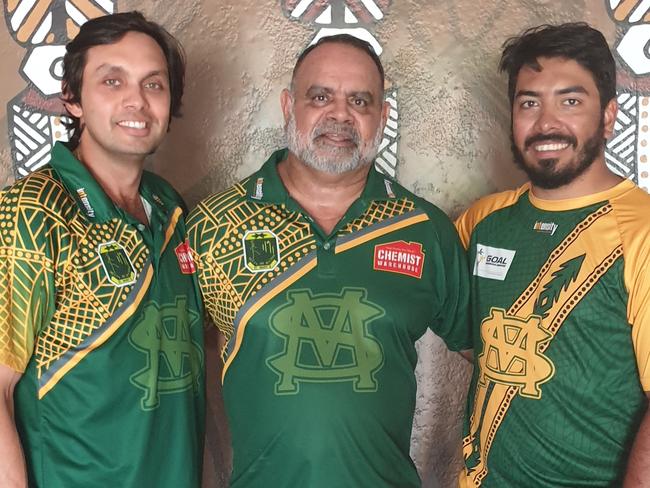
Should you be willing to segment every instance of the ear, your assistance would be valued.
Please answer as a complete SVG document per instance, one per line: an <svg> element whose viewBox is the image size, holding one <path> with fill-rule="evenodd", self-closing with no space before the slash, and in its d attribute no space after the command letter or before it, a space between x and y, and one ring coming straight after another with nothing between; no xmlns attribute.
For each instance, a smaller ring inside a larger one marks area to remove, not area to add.
<svg viewBox="0 0 650 488"><path fill-rule="evenodd" d="M293 108L293 99L292 95L289 90L285 88L282 92L280 101L284 119L285 125L287 124L290 118Z"/></svg>
<svg viewBox="0 0 650 488"><path fill-rule="evenodd" d="M80 104L78 103L73 103L65 102L64 100L63 104L66 109L70 115L76 118L80 119L83 115L83 111Z"/></svg>
<svg viewBox="0 0 650 488"><path fill-rule="evenodd" d="M382 132L386 125L391 107L390 103L388 101L384 101L383 103L382 110Z"/></svg>
<svg viewBox="0 0 650 488"><path fill-rule="evenodd" d="M618 110L618 105L615 97L608 102L603 112L604 137L608 139L612 136L616 119L616 115Z"/></svg>

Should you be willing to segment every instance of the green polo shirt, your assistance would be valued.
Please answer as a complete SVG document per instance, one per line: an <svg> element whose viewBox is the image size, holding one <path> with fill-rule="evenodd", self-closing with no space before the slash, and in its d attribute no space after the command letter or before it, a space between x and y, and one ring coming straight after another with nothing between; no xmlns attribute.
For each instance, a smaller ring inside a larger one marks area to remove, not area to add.
<svg viewBox="0 0 650 488"><path fill-rule="evenodd" d="M50 164L3 191L0 207L0 362L23 374L15 390L16 422L27 461L30 486L54 488L89 487L196 487L200 486L204 409L204 360L202 330L202 305L187 242L180 196L164 181L151 173L143 172L140 194L151 206L149 226L145 226L113 204L87 170L62 144L55 144Z"/></svg>
<svg viewBox="0 0 650 488"><path fill-rule="evenodd" d="M276 165L287 156L286 150L276 152L259 171L237 185L200 203L187 220L190 242L196 253L201 287L211 319L225 335L223 392L230 426L234 454L232 488L417 487L421 484L408 452L417 387L414 372L417 356L414 343L430 326L454 351L471 347L467 320L468 280L464 253L453 225L441 211L372 169L361 197L354 202L330 235L326 235L288 194L277 173Z"/></svg>

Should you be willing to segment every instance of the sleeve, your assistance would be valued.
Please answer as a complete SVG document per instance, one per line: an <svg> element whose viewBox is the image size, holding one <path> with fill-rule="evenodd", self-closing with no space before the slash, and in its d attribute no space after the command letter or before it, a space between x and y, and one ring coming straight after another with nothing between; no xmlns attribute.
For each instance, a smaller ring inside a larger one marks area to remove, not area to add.
<svg viewBox="0 0 650 488"><path fill-rule="evenodd" d="M223 288L217 272L217 264L213 257L213 251L220 233L219 228L212 213L202 201L189 215L187 220L188 236L195 263L197 267L199 283L206 311L210 318L210 322L216 325L229 341L233 334L233 325L225 319L223 306L219 306L220 294Z"/></svg>
<svg viewBox="0 0 650 488"><path fill-rule="evenodd" d="M435 220L438 234L439 249L435 254L434 272L435 288L441 305L430 328L443 339L450 350L457 351L471 349L473 345L470 320L469 319L469 278L466 254L454 226L446 217Z"/></svg>
<svg viewBox="0 0 650 488"><path fill-rule="evenodd" d="M11 189L0 198L0 363L20 373L24 372L33 353L37 335L49 323L55 300L55 268L50 245L56 234L48 225L47 209L39 206L34 202L23 204L18 191Z"/></svg>
<svg viewBox="0 0 650 488"><path fill-rule="evenodd" d="M650 245L645 245L650 238L649 234L637 250L631 249L625 250L625 275L626 287L629 293L627 316L632 328L632 340L638 367L640 381L644 391L650 392Z"/></svg>

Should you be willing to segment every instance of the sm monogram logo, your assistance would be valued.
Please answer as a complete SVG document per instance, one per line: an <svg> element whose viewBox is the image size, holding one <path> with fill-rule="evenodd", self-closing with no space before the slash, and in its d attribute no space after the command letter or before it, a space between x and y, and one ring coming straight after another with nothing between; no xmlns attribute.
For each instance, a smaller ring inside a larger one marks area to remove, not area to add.
<svg viewBox="0 0 650 488"><path fill-rule="evenodd" d="M276 394L297 394L301 382L351 382L355 392L375 392L378 386L375 376L385 362L381 345L369 331L369 323L385 314L384 309L366 299L366 289L345 288L338 294L312 294L311 290L298 290L287 292L288 301L273 312L270 318L271 330L284 339L284 351L269 358L266 363L279 377L276 387Z"/></svg>
<svg viewBox="0 0 650 488"><path fill-rule="evenodd" d="M480 367L479 384L485 387L488 380L507 385L520 387L519 392L521 396L537 399L541 398L541 392L540 385L551 379L554 374L554 365L539 349L541 345L546 343L552 338L552 334L542 327L540 316L532 315L526 319L507 315L505 310L498 308L492 308L490 316L482 321L481 328L481 336L483 343L483 351L478 358Z"/></svg>

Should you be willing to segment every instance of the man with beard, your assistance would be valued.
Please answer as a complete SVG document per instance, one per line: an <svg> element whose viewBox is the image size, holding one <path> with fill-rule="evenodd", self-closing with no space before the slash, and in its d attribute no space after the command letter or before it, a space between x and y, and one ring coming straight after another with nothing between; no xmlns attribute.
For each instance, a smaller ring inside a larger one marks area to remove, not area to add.
<svg viewBox="0 0 650 488"><path fill-rule="evenodd" d="M63 100L74 127L70 144L57 143L52 150L50 163L12 186L0 195L0 313L0 487L7 488L139 487L196 488L200 487L204 429L203 310L185 233L183 201L169 184L143 168L146 156L154 152L166 136L172 116L180 115L185 67L182 47L166 30L134 11L90 19L66 47L62 85Z"/></svg>
<svg viewBox="0 0 650 488"><path fill-rule="evenodd" d="M454 351L470 347L466 314L468 299L466 259L453 226L441 211L372 168L389 108L383 98L383 67L370 45L346 34L323 39L303 52L295 65L290 89L280 96L289 148L275 152L258 172L226 191L203 200L188 218L191 245L196 252L200 283L210 316L225 337L223 392L233 444L232 488L359 487L419 487L420 480L408 453L416 390L414 371L417 358L414 343L430 326Z"/></svg>
<svg viewBox="0 0 650 488"><path fill-rule="evenodd" d="M611 172L605 162L604 143L612 133L617 113L615 63L603 35L582 23L533 28L505 43L500 68L509 75L509 94L512 110L512 146L516 163L528 174L530 182L518 189L486 197L467 210L456 222L473 270L471 280L475 372L470 389L463 447L466 467L460 475L460 487L535 487L650 486L650 418L647 412L650 377L650 197L631 182Z"/></svg>

